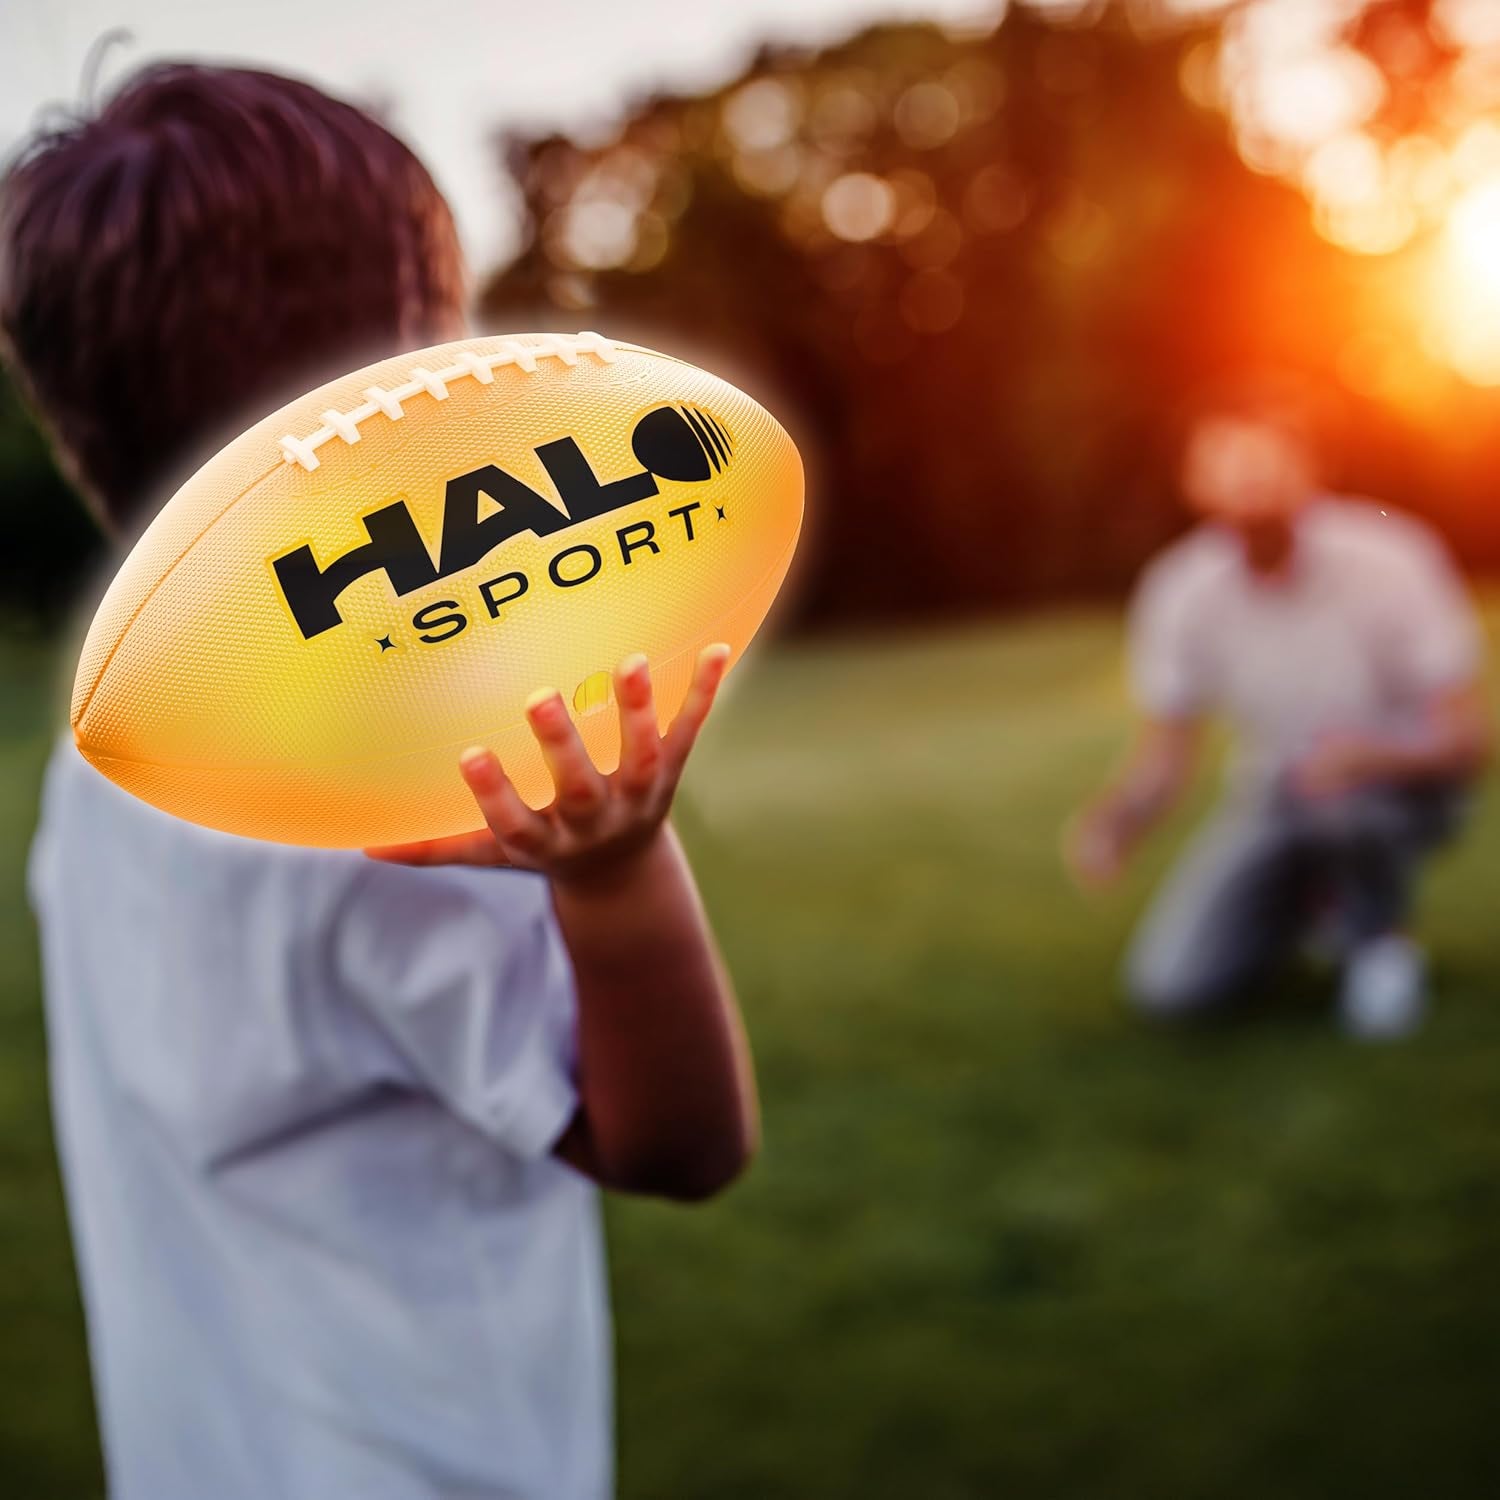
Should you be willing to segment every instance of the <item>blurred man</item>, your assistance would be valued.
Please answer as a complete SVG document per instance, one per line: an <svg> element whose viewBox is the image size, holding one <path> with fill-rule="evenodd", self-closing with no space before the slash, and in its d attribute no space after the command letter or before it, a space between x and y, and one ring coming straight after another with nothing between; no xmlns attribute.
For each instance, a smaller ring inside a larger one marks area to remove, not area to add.
<svg viewBox="0 0 1500 1500"><path fill-rule="evenodd" d="M1158 895L1127 959L1127 986L1136 1006L1155 1017L1185 1017L1211 1011L1246 993L1312 937L1326 939L1343 961L1340 1016L1353 1034L1393 1037L1417 1025L1425 1001L1422 951L1405 931L1415 877L1425 855L1457 828L1469 785L1488 753L1479 632L1464 593L1434 535L1409 517L1320 491L1305 404L1275 383L1251 383L1202 406L1186 434L1181 487L1203 522L1148 568L1133 603L1128 641L1133 684L1145 720L1120 772L1069 828L1064 847L1075 876L1088 887L1113 882L1142 838L1172 808L1194 775L1206 721L1221 716L1238 740L1229 793Z"/></svg>
<svg viewBox="0 0 1500 1500"><path fill-rule="evenodd" d="M559 790L554 807L532 813L487 750L462 757L479 833L383 856L260 845L179 822L121 792L63 742L51 760L29 878L42 936L54 1109L85 1301L106 1461L113 1500L597 1500L611 1490L609 1319L594 1186L698 1199L728 1183L754 1148L754 1092L732 996L666 810L726 659L707 651L677 723L660 736L644 657L616 672L623 762L609 778L594 770L555 692L528 710ZM38 141L6 177L0 202L0 320L11 357L68 468L114 539L129 540L197 460L283 399L366 360L461 334L465 282L449 210L422 165L379 123L305 85L255 71L168 66L142 73L95 118Z"/></svg>

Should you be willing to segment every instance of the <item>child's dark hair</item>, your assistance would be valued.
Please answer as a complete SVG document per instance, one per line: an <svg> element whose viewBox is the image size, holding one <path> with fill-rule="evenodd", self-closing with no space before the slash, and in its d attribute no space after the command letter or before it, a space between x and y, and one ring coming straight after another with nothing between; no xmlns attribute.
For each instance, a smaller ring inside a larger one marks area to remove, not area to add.
<svg viewBox="0 0 1500 1500"><path fill-rule="evenodd" d="M424 166L374 118L302 82L255 70L164 63L138 72L95 117L41 135L15 161L0 184L0 330L7 355L73 476L113 529L135 531L165 498L161 487L274 405L362 360L458 336L464 296L463 267L450 211Z"/></svg>

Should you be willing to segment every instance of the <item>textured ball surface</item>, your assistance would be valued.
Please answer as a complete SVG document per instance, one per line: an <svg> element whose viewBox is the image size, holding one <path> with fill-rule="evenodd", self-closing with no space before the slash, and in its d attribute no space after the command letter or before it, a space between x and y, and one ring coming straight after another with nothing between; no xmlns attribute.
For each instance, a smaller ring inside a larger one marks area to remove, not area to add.
<svg viewBox="0 0 1500 1500"><path fill-rule="evenodd" d="M477 827L476 809L456 770L461 749L488 744L532 805L550 801L552 785L522 712L535 689L559 688L601 770L618 763L618 722L608 673L627 654L647 654L663 728L681 704L699 650L724 640L737 660L769 609L791 560L801 522L803 475L793 443L766 410L726 382L669 356L585 334L475 338L387 360L330 383L269 417L223 449L166 504L121 567L90 626L77 673L70 715L80 752L123 788L172 814L236 834L291 843L354 847L450 835Z"/></svg>

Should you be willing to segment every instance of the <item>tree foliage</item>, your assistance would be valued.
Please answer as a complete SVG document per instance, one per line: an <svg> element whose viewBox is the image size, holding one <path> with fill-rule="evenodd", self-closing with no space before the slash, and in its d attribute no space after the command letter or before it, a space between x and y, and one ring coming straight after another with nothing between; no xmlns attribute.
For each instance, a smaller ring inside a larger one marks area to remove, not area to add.
<svg viewBox="0 0 1500 1500"><path fill-rule="evenodd" d="M1328 394L1330 481L1431 515L1473 567L1500 563L1500 524L1491 498L1500 455L1495 395L1457 380L1394 312L1416 282L1407 252L1364 256L1334 245L1295 180L1299 161L1252 171L1245 121L1225 97L1221 65L1257 0L1196 24L1141 26L1152 0L1113 0L1067 26L1017 4L990 34L963 36L925 25L875 27L821 52L766 48L726 86L700 97L654 96L629 109L608 141L509 136L499 143L524 205L524 246L481 290L485 328L589 327L671 349L746 385L785 420L808 461L812 503L797 606L807 622L927 616L1118 592L1183 521L1174 490L1174 428L1183 404L1219 375L1265 365L1302 372ZM1323 43L1355 53L1385 81L1364 129L1393 162L1432 157L1439 126L1473 157L1461 115L1493 68L1443 29L1432 0L1369 0L1341 7L1343 29ZM93 535L6 387L0 385L0 493L9 539L0 591L29 611L66 597ZM1447 299L1463 333L1464 302Z"/></svg>
<svg viewBox="0 0 1500 1500"><path fill-rule="evenodd" d="M1174 411L1203 381L1252 361L1318 369L1327 330L1350 300L1346 258L1314 235L1301 196L1239 164L1220 117L1187 101L1177 79L1198 32L1143 37L1116 13L1090 28L1061 28L1017 11L987 39L965 40L922 26L874 29L819 55L765 51L742 77L709 98L647 100L602 147L552 137L509 142L509 159L524 192L531 234L522 255L485 289L487 325L582 324L683 350L742 379L788 422L810 462L816 534L802 599L809 619L925 614L1119 590L1178 524L1171 446Z"/></svg>

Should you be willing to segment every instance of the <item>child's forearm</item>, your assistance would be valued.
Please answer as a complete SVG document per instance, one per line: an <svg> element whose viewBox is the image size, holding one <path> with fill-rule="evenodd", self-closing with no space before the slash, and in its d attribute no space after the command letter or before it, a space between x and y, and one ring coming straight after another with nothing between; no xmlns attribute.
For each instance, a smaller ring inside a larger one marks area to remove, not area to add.
<svg viewBox="0 0 1500 1500"><path fill-rule="evenodd" d="M555 912L574 969L579 1009L579 1109L555 1149L562 1158L605 1186L682 1198L704 1198L737 1176L755 1147L757 1124L753 1079L739 1015L684 856L665 818L681 773L729 663L729 647L716 642L699 653L687 693L665 734L660 731L646 657L629 657L617 667L612 681L620 719L621 751L618 767L607 775L596 769L558 692L538 693L526 713L557 790L554 803L536 810L524 803L491 749L471 746L460 758L460 769L487 827L483 832L370 851L382 859L411 863L501 864L543 873L550 879Z"/></svg>
<svg viewBox="0 0 1500 1500"><path fill-rule="evenodd" d="M706 1197L737 1176L754 1150L757 1128L754 1082L738 1011L685 858L670 825L663 824L648 843L628 860L585 878L553 879L554 908L574 969L578 1001L580 1112L558 1148L564 1158L607 1186L680 1198Z"/></svg>

